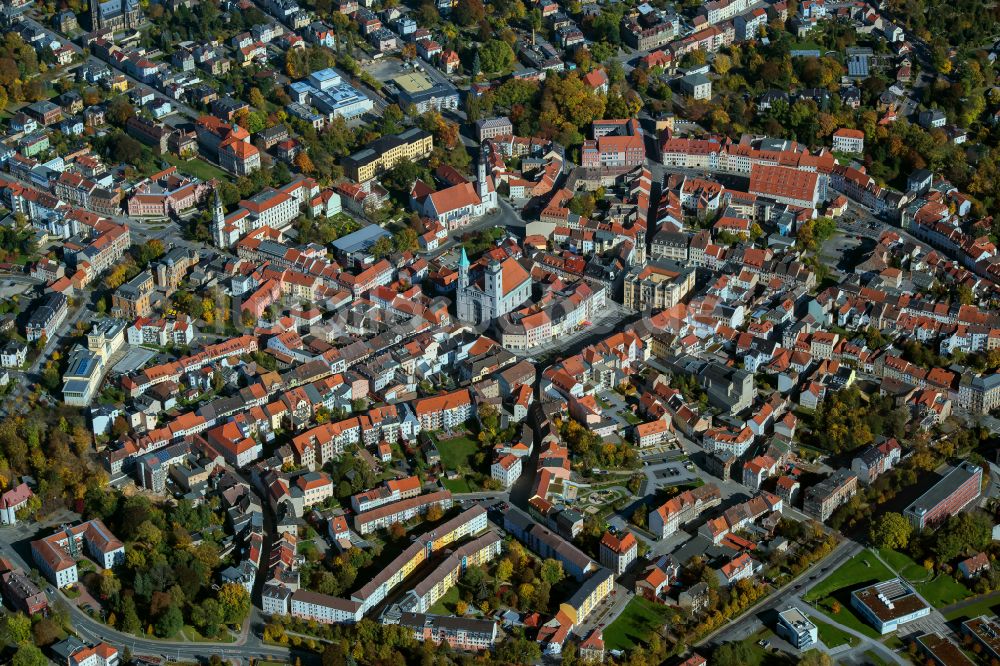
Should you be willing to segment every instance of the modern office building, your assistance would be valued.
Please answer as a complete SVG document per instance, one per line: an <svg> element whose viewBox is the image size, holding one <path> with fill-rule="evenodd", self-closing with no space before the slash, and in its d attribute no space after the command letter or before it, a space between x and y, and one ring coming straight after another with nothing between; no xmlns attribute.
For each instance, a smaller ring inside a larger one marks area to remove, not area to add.
<svg viewBox="0 0 1000 666"><path fill-rule="evenodd" d="M851 606L870 624L883 635L893 632L905 624L930 614L930 606L906 583L897 578L853 591L851 597Z"/></svg>
<svg viewBox="0 0 1000 666"><path fill-rule="evenodd" d="M797 608L791 607L779 613L776 631L778 635L784 638L794 647L800 650L808 649L818 641L818 630L816 625Z"/></svg>
<svg viewBox="0 0 1000 666"><path fill-rule="evenodd" d="M949 471L941 480L904 510L904 514L917 530L939 524L951 516L957 513L980 497L982 486L982 468L969 462L964 462Z"/></svg>

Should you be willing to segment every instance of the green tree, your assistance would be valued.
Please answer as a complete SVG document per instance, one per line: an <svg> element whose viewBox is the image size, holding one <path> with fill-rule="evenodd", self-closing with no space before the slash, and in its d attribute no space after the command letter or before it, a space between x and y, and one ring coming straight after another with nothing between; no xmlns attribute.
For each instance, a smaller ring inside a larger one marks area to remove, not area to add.
<svg viewBox="0 0 1000 666"><path fill-rule="evenodd" d="M949 518L947 522L934 533L934 543L932 549L939 563L946 563L954 559L963 553L982 550L992 539L992 525L988 516L977 512L958 514Z"/></svg>
<svg viewBox="0 0 1000 666"><path fill-rule="evenodd" d="M906 548L912 531L912 526L908 520L900 514L895 512L888 512L878 517L870 528L869 537L872 543L878 548L887 548L897 550Z"/></svg>
<svg viewBox="0 0 1000 666"><path fill-rule="evenodd" d="M225 622L225 610L219 602L213 598L207 598L201 604L193 605L191 611L191 620L194 625L206 635L211 636L215 635L218 631L219 626Z"/></svg>
<svg viewBox="0 0 1000 666"><path fill-rule="evenodd" d="M644 528L646 527L648 520L648 509L644 504L640 504L633 513L631 519L634 524L639 527Z"/></svg>
<svg viewBox="0 0 1000 666"><path fill-rule="evenodd" d="M515 59L514 51L506 41L494 39L488 42L479 49L476 52L480 59L480 63L483 71L491 73L500 72L504 71L514 63Z"/></svg>
<svg viewBox="0 0 1000 666"><path fill-rule="evenodd" d="M470 26L480 24L485 18L485 9L482 0L459 0L455 8L454 13L455 20L462 26Z"/></svg>
<svg viewBox="0 0 1000 666"><path fill-rule="evenodd" d="M134 600L131 594L127 594L122 601L120 627L122 631L132 634L139 634L142 629L142 624L138 616Z"/></svg>
<svg viewBox="0 0 1000 666"><path fill-rule="evenodd" d="M37 646L30 644L26 644L19 647L11 662L13 666L47 666L49 661Z"/></svg>
<svg viewBox="0 0 1000 666"><path fill-rule="evenodd" d="M170 638L177 634L183 628L184 620L183 615L179 607L172 603L160 616L156 622L155 629L157 636L164 638Z"/></svg>
<svg viewBox="0 0 1000 666"><path fill-rule="evenodd" d="M107 118L111 123L120 127L124 127L128 119L135 115L135 110L123 94L111 101L108 107Z"/></svg>
<svg viewBox="0 0 1000 666"><path fill-rule="evenodd" d="M724 643L716 649L712 656L711 662L715 666L746 666L749 664L759 663L748 643L745 639L744 641Z"/></svg>
<svg viewBox="0 0 1000 666"><path fill-rule="evenodd" d="M6 640L11 643L18 645L26 644L32 642L31 623L30 618L22 613L10 613L5 616L4 628Z"/></svg>
<svg viewBox="0 0 1000 666"><path fill-rule="evenodd" d="M542 564L540 574L542 580L550 585L555 585L564 578L564 573L561 561L551 558L547 558Z"/></svg>
<svg viewBox="0 0 1000 666"><path fill-rule="evenodd" d="M499 562L495 574L496 581L505 582L509 581L513 572L513 564L509 559L505 558Z"/></svg>
<svg viewBox="0 0 1000 666"><path fill-rule="evenodd" d="M232 625L241 624L250 612L250 599L246 590L242 585L235 583L227 583L220 588L218 596L219 603L224 608L225 622Z"/></svg>
<svg viewBox="0 0 1000 666"><path fill-rule="evenodd" d="M370 250L373 256L380 259L392 253L394 248L393 243L391 238L387 236L382 236L375 241Z"/></svg>

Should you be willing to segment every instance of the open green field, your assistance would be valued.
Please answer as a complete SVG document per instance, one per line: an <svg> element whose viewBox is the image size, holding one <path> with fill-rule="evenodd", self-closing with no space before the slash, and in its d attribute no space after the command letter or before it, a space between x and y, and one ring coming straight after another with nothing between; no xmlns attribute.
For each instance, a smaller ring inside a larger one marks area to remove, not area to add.
<svg viewBox="0 0 1000 666"><path fill-rule="evenodd" d="M833 625L823 621L813 614L810 619L817 627L820 639L827 648L833 648L841 645L848 644L852 647L858 643L859 639L852 635Z"/></svg>
<svg viewBox="0 0 1000 666"><path fill-rule="evenodd" d="M451 439L439 441L436 446L440 454L443 468L447 470L472 470L471 458L479 450L479 443L466 436L461 436Z"/></svg>
<svg viewBox="0 0 1000 666"><path fill-rule="evenodd" d="M191 642L222 642L227 643L234 642L235 638L229 630L223 630L218 636L211 638L205 637L200 634L196 628L190 625L186 625L176 634L175 639Z"/></svg>
<svg viewBox="0 0 1000 666"><path fill-rule="evenodd" d="M942 575L932 578L932 574L907 555L890 549L880 549L879 554L900 576L912 584L916 590L928 603L937 608L950 605L967 598L971 595L971 591L965 586L950 576Z"/></svg>
<svg viewBox="0 0 1000 666"><path fill-rule="evenodd" d="M829 596L838 591L851 590L864 584L888 580L896 576L869 550L865 550L846 562L810 590L808 594L803 597L806 602L817 601Z"/></svg>
<svg viewBox="0 0 1000 666"><path fill-rule="evenodd" d="M670 611L663 606L639 597L633 597L626 606L619 617L604 630L604 639L606 648L610 650L614 649L629 650L639 644L647 642L652 633L658 631L670 616Z"/></svg>
<svg viewBox="0 0 1000 666"><path fill-rule="evenodd" d="M812 40L805 39L793 42L789 50L818 50L822 56L824 50L818 42Z"/></svg>
<svg viewBox="0 0 1000 666"><path fill-rule="evenodd" d="M174 155L165 154L161 157L170 164L177 167L178 171L187 175L206 181L216 178L224 181L229 179L229 175L219 168L212 165L200 158L195 158L190 160L186 160Z"/></svg>
<svg viewBox="0 0 1000 666"><path fill-rule="evenodd" d="M873 650L869 650L864 653L864 656L867 661L874 666L886 666L887 662L882 658L880 657L878 653Z"/></svg>
<svg viewBox="0 0 1000 666"><path fill-rule="evenodd" d="M465 493L474 492L468 481L465 477L458 477L460 478L453 479L441 478L440 481L444 487L453 493Z"/></svg>
<svg viewBox="0 0 1000 666"><path fill-rule="evenodd" d="M936 608L947 606L967 598L972 594L969 589L949 575L940 575L934 580L916 585L917 592L930 604Z"/></svg>
<svg viewBox="0 0 1000 666"><path fill-rule="evenodd" d="M913 584L929 580L930 574L924 567L918 564L911 558L907 555L891 549L879 549L879 556L902 577Z"/></svg>

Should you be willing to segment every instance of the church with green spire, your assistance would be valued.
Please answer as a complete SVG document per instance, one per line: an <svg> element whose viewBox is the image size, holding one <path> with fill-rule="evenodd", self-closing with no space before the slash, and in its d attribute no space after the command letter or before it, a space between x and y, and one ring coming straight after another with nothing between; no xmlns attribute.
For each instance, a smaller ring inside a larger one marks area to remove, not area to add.
<svg viewBox="0 0 1000 666"><path fill-rule="evenodd" d="M530 273L514 256L499 260L490 254L472 265L463 246L458 268L459 275L456 296L457 317L462 321L474 324L487 324L494 319L515 309L531 297L531 282Z"/></svg>

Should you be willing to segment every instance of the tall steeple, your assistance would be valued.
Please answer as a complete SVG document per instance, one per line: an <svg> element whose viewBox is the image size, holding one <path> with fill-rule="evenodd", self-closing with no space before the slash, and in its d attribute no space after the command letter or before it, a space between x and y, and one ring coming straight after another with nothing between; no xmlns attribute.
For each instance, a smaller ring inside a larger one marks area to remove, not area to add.
<svg viewBox="0 0 1000 666"><path fill-rule="evenodd" d="M214 189L214 206L211 232L216 246L220 248L225 248L229 245L227 244L224 232L225 222L225 212L218 189Z"/></svg>
<svg viewBox="0 0 1000 666"><path fill-rule="evenodd" d="M470 264L464 245L462 248L460 260L458 265L459 273L459 280L458 285L460 289L464 289L468 287L469 283L469 274Z"/></svg>
<svg viewBox="0 0 1000 666"><path fill-rule="evenodd" d="M487 171L487 150L484 146L480 152L478 163L477 184L478 192L481 201L486 202L488 194Z"/></svg>

